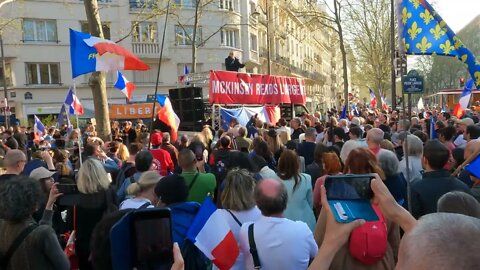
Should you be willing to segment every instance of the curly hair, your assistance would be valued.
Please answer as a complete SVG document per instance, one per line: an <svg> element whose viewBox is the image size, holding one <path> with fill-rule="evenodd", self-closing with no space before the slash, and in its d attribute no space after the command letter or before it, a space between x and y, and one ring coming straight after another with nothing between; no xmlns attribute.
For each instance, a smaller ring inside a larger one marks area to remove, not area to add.
<svg viewBox="0 0 480 270"><path fill-rule="evenodd" d="M16 222L20 222L30 217L36 210L40 201L42 192L38 181L34 179L24 176L17 176L0 185L0 218L10 221Z"/></svg>

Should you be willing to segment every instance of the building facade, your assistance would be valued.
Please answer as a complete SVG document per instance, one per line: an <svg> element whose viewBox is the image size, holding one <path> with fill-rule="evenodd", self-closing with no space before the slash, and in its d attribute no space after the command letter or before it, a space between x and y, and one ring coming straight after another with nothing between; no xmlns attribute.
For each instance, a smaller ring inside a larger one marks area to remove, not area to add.
<svg viewBox="0 0 480 270"><path fill-rule="evenodd" d="M245 72L304 77L307 85L307 104L311 110L324 110L333 106L336 102L337 95L334 89L338 76L334 76L341 67L331 43L331 32L321 26L307 23L305 18L296 15L293 9L307 0L288 1L274 0L202 0L206 4L199 12L196 42L197 46L196 73L225 68L224 61L230 51L235 51L237 55L246 65ZM86 109L85 117L93 117L93 98L88 84L89 74L72 79L70 57L69 28L88 32L84 5L82 0L23 0L4 5L0 10L0 17L9 24L2 31L6 64L6 76L9 105L24 125L34 115L58 114L69 87L76 86L77 95ZM136 54L152 68L147 71L125 71L124 75L137 86L132 102L147 102L147 96L154 93L165 19L165 0L161 2L145 0L98 0L105 38L114 41ZM178 77L183 75L185 64L192 71L192 45L195 20L195 0L171 0L173 4L165 30L165 42L159 82L159 94L168 94L168 89L178 87ZM123 104L128 103L122 93L113 87L117 72L108 72L107 77L107 96L110 104ZM271 67L268 71L268 57Z"/></svg>

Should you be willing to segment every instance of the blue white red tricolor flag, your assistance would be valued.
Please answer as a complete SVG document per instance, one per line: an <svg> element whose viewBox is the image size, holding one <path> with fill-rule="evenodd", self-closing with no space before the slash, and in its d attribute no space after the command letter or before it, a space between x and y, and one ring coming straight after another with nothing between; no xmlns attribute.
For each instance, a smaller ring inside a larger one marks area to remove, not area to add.
<svg viewBox="0 0 480 270"><path fill-rule="evenodd" d="M381 93L381 96L382 108L384 111L388 111L388 105L386 101L386 99L383 93Z"/></svg>
<svg viewBox="0 0 480 270"><path fill-rule="evenodd" d="M201 207L187 233L187 238L193 242L204 254L209 259L221 270L231 269L235 262L239 254L239 248L233 232L224 218L223 214L219 212L211 199L207 196Z"/></svg>
<svg viewBox="0 0 480 270"><path fill-rule="evenodd" d="M180 124L180 120L178 116L176 114L173 109L170 101L168 97L159 95L157 95L157 100L160 105L160 109L158 112L158 117L160 121L161 121L171 128L171 132L172 142L176 142L177 140L178 129Z"/></svg>
<svg viewBox="0 0 480 270"><path fill-rule="evenodd" d="M64 103L70 107L69 112L72 114L83 115L84 113L84 109L80 101L73 92L72 88L70 88L68 92Z"/></svg>
<svg viewBox="0 0 480 270"><path fill-rule="evenodd" d="M377 102L376 97L374 92L369 88L369 92L371 105L372 109L375 109L377 105Z"/></svg>
<svg viewBox="0 0 480 270"><path fill-rule="evenodd" d="M36 140L39 140L45 133L45 127L44 125L36 115L34 115L34 136Z"/></svg>
<svg viewBox="0 0 480 270"><path fill-rule="evenodd" d="M92 72L99 71L126 70L148 70L149 66L132 53L119 45L109 40L103 39L70 29L70 47L72 71L72 77L74 78L80 75Z"/></svg>
<svg viewBox="0 0 480 270"><path fill-rule="evenodd" d="M466 82L466 83L458 103L457 104L454 111L454 115L458 118L461 118L468 107L472 93L472 89L474 85L474 81L471 79Z"/></svg>
<svg viewBox="0 0 480 270"><path fill-rule="evenodd" d="M135 89L135 85L126 79L126 77L119 71L117 71L117 80L115 84L114 83L114 87L118 89L126 96L129 101L131 100L132 94Z"/></svg>

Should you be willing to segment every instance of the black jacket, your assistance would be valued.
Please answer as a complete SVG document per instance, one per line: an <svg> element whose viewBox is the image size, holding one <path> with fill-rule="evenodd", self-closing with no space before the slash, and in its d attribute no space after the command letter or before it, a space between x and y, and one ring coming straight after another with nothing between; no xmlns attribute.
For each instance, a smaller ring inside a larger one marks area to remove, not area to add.
<svg viewBox="0 0 480 270"><path fill-rule="evenodd" d="M245 67L245 65L240 63L238 59L239 58L231 58L230 56L226 58L225 57L225 62L226 70L229 71L233 71L238 72L239 69Z"/></svg>
<svg viewBox="0 0 480 270"><path fill-rule="evenodd" d="M440 171L425 172L421 180L413 182L411 188L411 193L412 213L415 218L418 218L424 215L437 212L437 203L439 198L450 191L463 191L469 193L469 189L467 185L455 177L450 176L450 173L445 170L438 170Z"/></svg>

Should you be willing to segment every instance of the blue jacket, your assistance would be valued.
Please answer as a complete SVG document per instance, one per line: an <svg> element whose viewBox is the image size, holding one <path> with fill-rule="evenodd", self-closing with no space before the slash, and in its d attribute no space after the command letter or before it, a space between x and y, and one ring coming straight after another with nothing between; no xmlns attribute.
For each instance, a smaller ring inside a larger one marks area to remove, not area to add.
<svg viewBox="0 0 480 270"><path fill-rule="evenodd" d="M200 204L196 202L184 202L182 203L178 203L167 205L171 210L172 220L173 238L174 242L178 243L181 249L183 248L183 244L185 239L187 235L188 230L193 222L194 219L200 207Z"/></svg>

